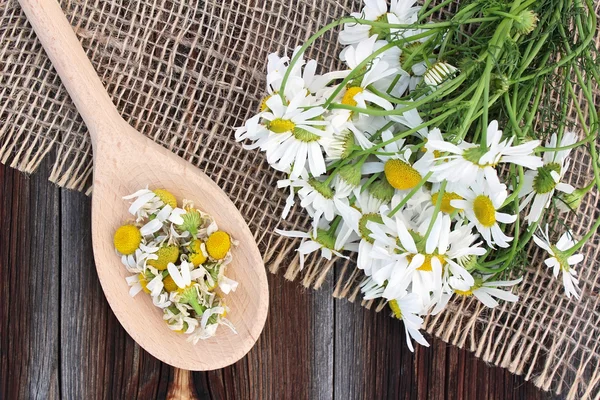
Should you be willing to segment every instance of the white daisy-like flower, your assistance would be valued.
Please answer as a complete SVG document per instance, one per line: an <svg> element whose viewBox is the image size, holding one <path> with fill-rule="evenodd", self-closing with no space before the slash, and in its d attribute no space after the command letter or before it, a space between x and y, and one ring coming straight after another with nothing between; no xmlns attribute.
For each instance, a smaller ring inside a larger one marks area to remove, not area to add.
<svg viewBox="0 0 600 400"><path fill-rule="evenodd" d="M510 224L516 220L517 216L496 211L501 208L508 195L505 184L493 185L481 176L472 183L470 189L460 194L465 200L452 200L451 205L456 208L464 210L466 216L470 222L474 224L477 229L489 246L493 247L496 245L503 248L508 247L512 238L504 234L498 223Z"/></svg>
<svg viewBox="0 0 600 400"><path fill-rule="evenodd" d="M344 258L348 258L341 254L341 251L346 250L356 250L356 247L354 243L343 243L341 247L336 247L336 236L329 233L326 228L318 228L316 235L311 232L293 231L287 231L279 229L275 229L275 232L285 237L302 238L302 242L296 251L299 253L300 269L304 267L306 256L316 251L320 251L322 257L330 261L333 255Z"/></svg>
<svg viewBox="0 0 600 400"><path fill-rule="evenodd" d="M580 290L578 286L579 282L577 277L577 273L574 269L573 266L581 262L585 257L581 254L567 255L566 251L572 248L576 243L572 236L569 232L565 232L554 246L549 238L547 225L545 231L540 228L540 235L534 235L533 239L538 246L548 252L551 256L544 261L547 267L552 269L554 278L558 278L559 273L562 272L562 277L565 294L569 298L573 295L576 299L580 299Z"/></svg>
<svg viewBox="0 0 600 400"><path fill-rule="evenodd" d="M354 191L356 199L352 206L349 205L347 199L338 198L334 199L335 205L342 218L342 225L341 234L338 235L336 247L340 247L340 242L345 242L352 232L360 237L358 246L357 263L357 267L363 270L366 276L371 276L373 267L378 261L371 257L372 248L374 241L370 236L371 232L367 227L368 221L382 221L378 212L383 202L373 197L368 191L362 191L358 189Z"/></svg>
<svg viewBox="0 0 600 400"><path fill-rule="evenodd" d="M443 268L448 261L445 254L448 249L451 220L448 216L439 213L429 233L425 238L431 222L431 214L417 216L421 220L415 222L405 219L404 213L397 212L393 218L389 218L383 210L381 216L383 223L369 222L366 226L372 231L371 236L374 240L373 250L371 256L382 260L383 267L372 277L388 282L382 296L387 299L394 299L411 285L411 292L417 294L421 300L421 306L423 310L427 309L432 301L436 301L441 296Z"/></svg>
<svg viewBox="0 0 600 400"><path fill-rule="evenodd" d="M570 150L562 150L560 151L548 151L544 153L543 160L544 165L540 167L535 171L529 170L525 172L522 186L518 195L522 200L520 204L520 211L524 209L528 204L532 203L528 214L525 219L530 224L539 221L544 209L548 207L556 190L566 194L572 194L576 189L571 185L561 181L569 167L568 156ZM553 133L547 145L548 148L552 148L568 146L577 142L577 135L571 132L566 132L557 147L557 135Z"/></svg>
<svg viewBox="0 0 600 400"><path fill-rule="evenodd" d="M513 137L502 140L502 131L498 129L498 123L494 119L487 128L487 150L478 145L464 141L457 145L444 141L440 131L435 129L430 132L425 147L429 150L450 153L435 159L443 161L432 168L434 172L434 179L438 181L448 180L450 182L462 182L466 185L470 184L480 178L486 177L495 187L500 183L495 167L500 163L511 163L531 169L537 169L543 165L542 158L533 155L535 149L540 143L537 139L512 147Z"/></svg>
<svg viewBox="0 0 600 400"><path fill-rule="evenodd" d="M280 96L272 96L266 102L268 111L249 119L243 127L237 129L235 135L237 141L249 139L255 142L251 145L244 146L249 149L259 147L266 152L267 160L272 167L278 170L291 173L292 178L299 177L307 166L312 176L319 176L326 172L326 167L322 147L328 140L327 131L323 129L327 122L319 118L325 111L322 107L310 105L310 101L307 97L307 91L301 91L292 98L288 105L284 104Z"/></svg>
<svg viewBox="0 0 600 400"><path fill-rule="evenodd" d="M392 110L393 106L389 101L375 94L367 87L386 77L396 74L397 69L391 67L379 57L376 57L370 64L366 72L352 81L352 84L345 88L341 95L341 104L363 108L367 108L367 102L372 103L386 110ZM356 47L352 46L345 48L340 55L340 59L346 63L351 70L357 69L358 65L377 50L378 46L376 45L377 37L375 35L360 42Z"/></svg>
<svg viewBox="0 0 600 400"><path fill-rule="evenodd" d="M295 189L299 188L296 193L300 199L300 205L307 210L308 214L313 218L313 225L315 233L321 222L321 217L328 221L332 221L336 214L336 209L334 203L334 198L339 196L327 183L312 177L307 179L303 178L295 179L290 178L278 181L278 188L290 187L290 194L288 197L282 218L286 217L291 207L294 203L294 197Z"/></svg>
<svg viewBox="0 0 600 400"><path fill-rule="evenodd" d="M418 159L413 163L409 160L413 154L409 147L403 149L404 140L400 139L385 146L382 151L383 155L376 154L380 161L376 162L368 162L363 165L363 174L371 174L379 172L384 172L386 178L392 187L400 191L409 191L418 185L425 176L429 173L433 166L434 156L432 152L426 152ZM391 131L387 130L381 133L382 141L392 140L394 136Z"/></svg>
<svg viewBox="0 0 600 400"><path fill-rule="evenodd" d="M511 288L523 281L522 278L506 281L489 281L492 275L481 277L476 277L475 282L471 284L457 277L451 277L447 283L448 291L442 296L442 300L436 306L432 313L434 315L442 311L446 306L448 302L453 295L464 297L468 297L475 296L481 303L490 308L494 308L499 305L498 300L510 302L517 302L519 297L508 290L499 289L505 287Z"/></svg>
<svg viewBox="0 0 600 400"><path fill-rule="evenodd" d="M373 36L383 39L386 34L386 29L375 27L368 25L351 22L353 23L346 23L343 29L339 34L338 39L340 44L345 45L349 45L356 44ZM364 0L365 7L359 12L352 13L351 16L356 18L380 22L387 22L388 7L386 1L387 0Z"/></svg>
<svg viewBox="0 0 600 400"><path fill-rule="evenodd" d="M397 298L392 300L388 303L395 317L402 320L404 325L407 345L411 352L414 352L414 348L412 344L413 339L420 344L429 348L429 344L421 333L420 330L424 321L420 316L421 306L419 296L414 293L404 293Z"/></svg>
<svg viewBox="0 0 600 400"><path fill-rule="evenodd" d="M377 22L381 22L393 24L411 24L417 22L417 14L421 7L415 6L416 0L391 0L389 10L386 0L364 0L365 5L360 13L352 13L351 16L361 19ZM340 32L338 39L341 45L350 45L358 43L374 35L379 39L384 39L388 34L392 34L398 37L405 37L412 36L412 30L371 26L371 25L352 23L346 23L342 32Z"/></svg>
<svg viewBox="0 0 600 400"><path fill-rule="evenodd" d="M286 84L285 91L285 97L290 100L298 93L306 89L311 93L316 93L332 80L346 77L347 73L338 71L327 73L323 75L316 74L317 64L317 60L310 60L306 61L301 55L290 71ZM273 94L277 94L280 90L283 79L290 66L290 62L296 57L302 46L297 46L291 57L285 56L281 57L276 53L270 54L267 59L267 74L266 78L267 88L267 95L261 102L260 111L263 112L268 110L266 102Z"/></svg>

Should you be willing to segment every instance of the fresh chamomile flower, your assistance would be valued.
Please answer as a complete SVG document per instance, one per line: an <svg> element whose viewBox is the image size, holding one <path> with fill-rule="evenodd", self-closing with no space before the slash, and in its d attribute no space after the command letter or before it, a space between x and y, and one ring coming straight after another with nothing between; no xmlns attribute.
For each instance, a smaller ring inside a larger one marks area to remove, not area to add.
<svg viewBox="0 0 600 400"><path fill-rule="evenodd" d="M421 301L418 295L414 293L405 293L400 296L389 301L388 304L389 305L394 317L403 321L407 345L410 351L414 352L412 341L413 339L420 344L429 348L429 344L421 333L420 330L424 321L419 315L421 311Z"/></svg>
<svg viewBox="0 0 600 400"><path fill-rule="evenodd" d="M413 163L409 160L413 154L409 147L403 148L404 140L400 139L389 144L384 147L382 155L376 154L380 161L376 162L368 162L364 164L362 172L365 174L371 174L379 172L384 172L386 178L390 185L396 189L402 191L407 191L416 187L430 171L433 165L434 156L430 153L426 153ZM380 135L383 141L393 140L394 136L391 131L387 130Z"/></svg>
<svg viewBox="0 0 600 400"><path fill-rule="evenodd" d="M356 106L360 108L367 108L367 102L372 103L386 110L392 110L393 106L389 101L377 95L368 89L368 86L374 84L379 80L395 74L398 70L391 67L384 61L379 58L375 58L370 64L366 71L355 77L342 92L340 101L341 105ZM344 49L340 55L340 59L346 63L351 70L355 70L358 66L363 61L377 50L377 38L375 35L362 41L355 46L351 46Z"/></svg>
<svg viewBox="0 0 600 400"><path fill-rule="evenodd" d="M371 257L372 248L374 241L371 237L371 232L367 227L368 221L382 222L379 212L382 202L373 197L369 191L361 191L359 188L354 191L355 201L351 206L346 198L337 198L334 200L337 211L342 218L342 232L337 239L337 247L340 247L340 241L346 241L346 236L352 232L360 237L360 241L358 245L357 267L363 270L366 276L371 276L374 264L379 262Z"/></svg>
<svg viewBox="0 0 600 400"><path fill-rule="evenodd" d="M354 22L344 24L343 30L339 33L338 40L341 45L348 45L357 44L373 36L380 39L385 38L389 32L389 29L362 24ZM364 6L361 12L355 12L350 15L356 18L379 22L387 22L388 8L386 0L364 0Z"/></svg>
<svg viewBox="0 0 600 400"><path fill-rule="evenodd" d="M379 280L386 280L387 284L382 296L387 299L394 299L411 285L412 292L418 294L423 309L429 308L432 293L434 298L441 296L443 268L447 262L445 254L448 248L450 226L451 222L448 216L439 213L432 226L431 221L432 214L416 216L408 220L405 214L398 212L391 219L383 209L381 213L383 224L371 222L366 225L371 231L371 237L375 240L371 257L382 259L383 268L377 274L373 274L374 278L379 275Z"/></svg>
<svg viewBox="0 0 600 400"><path fill-rule="evenodd" d="M300 269L304 267L305 261L305 257L314 252L320 250L321 256L330 261L333 255L344 258L348 258L341 254L341 251L346 250L355 250L356 248L355 243L343 243L341 247L336 247L336 235L332 233L326 228L322 228L318 227L315 235L313 232L291 231L287 231L279 229L275 229L275 232L285 237L298 238L302 238L302 244L295 250L299 253Z"/></svg>
<svg viewBox="0 0 600 400"><path fill-rule="evenodd" d="M326 167L322 147L329 139L327 131L322 128L328 123L321 118L325 110L319 106L311 106L305 90L295 95L288 103L284 105L280 96L273 96L266 101L269 110L247 121L245 126L237 129L235 135L237 142L248 138L255 143L245 147L249 149L259 147L266 152L267 160L272 167L280 171L291 172L292 177L299 177L308 165L308 169L313 176L319 176L326 172Z"/></svg>
<svg viewBox="0 0 600 400"><path fill-rule="evenodd" d="M554 278L558 278L559 272L562 272L563 284L566 296L570 298L572 294L576 299L580 299L580 290L578 286L579 282L577 277L577 273L574 269L573 266L581 262L585 257L581 254L568 255L567 251L577 244L570 232L564 232L556 244L552 244L549 238L547 225L545 231L540 228L540 235L534 235L533 238L537 245L549 253L551 257L547 258L544 262L548 268L552 268Z"/></svg>
<svg viewBox="0 0 600 400"><path fill-rule="evenodd" d="M306 61L303 56L300 56L289 73L285 89L285 97L290 100L298 93L306 89L311 93L317 92L332 80L346 77L345 74L336 71L320 75L316 74L317 64L317 60L310 60ZM268 96L261 101L260 111L263 112L269 110L266 102L271 95L279 93L283 79L285 75L290 67L290 63L298 54L302 46L298 46L294 51L291 58L286 56L281 57L276 53L270 54L267 59L267 74L266 79Z"/></svg>
<svg viewBox="0 0 600 400"><path fill-rule="evenodd" d="M452 215L456 213L462 212L462 209L458 209L452 206L451 202L454 200L461 200L464 198L458 194L465 188L460 183L450 182L445 182L447 183L444 191L442 195L440 210L443 213ZM438 201L440 193L441 185L440 183L433 183L430 193L430 198L431 206L435 207Z"/></svg>
<svg viewBox="0 0 600 400"><path fill-rule="evenodd" d="M496 211L501 208L508 195L505 184L493 185L481 176L472 183L470 188L460 194L465 200L452 200L450 204L456 208L464 210L467 219L474 225L490 247L498 246L503 248L508 247L512 238L504 234L498 223L508 224L515 222L517 216Z"/></svg>
<svg viewBox="0 0 600 400"><path fill-rule="evenodd" d="M352 13L351 16L361 19L377 22L396 24L411 24L417 22L417 14L421 7L415 6L416 0L391 0L389 10L386 0L364 0L365 5L360 13ZM370 37L375 36L379 39L383 39L391 34L397 37L408 37L412 31L403 29L382 27L356 23L346 23L338 38L339 43L343 45L351 45L356 44Z"/></svg>
<svg viewBox="0 0 600 400"><path fill-rule="evenodd" d="M530 224L539 221L544 209L548 207L553 196L556 190L566 194L570 194L574 192L575 188L571 185L567 183L561 182L569 166L568 158L569 150L562 150L558 151L546 151L543 157L543 165L536 170L529 170L525 172L522 186L518 195L522 200L519 208L521 212L529 203L532 203L528 214L525 219ZM565 132L558 147L570 146L577 141L577 135L571 132ZM554 132L547 144L548 148L557 148L557 136Z"/></svg>
<svg viewBox="0 0 600 400"><path fill-rule="evenodd" d="M433 316L445 308L450 298L454 295L461 297L469 297L474 296L484 305L489 308L494 308L499 305L498 300L502 300L508 302L516 302L520 298L509 290L500 289L504 287L511 288L523 281L522 278L505 281L490 281L491 275L482 277L476 276L473 284L457 277L451 277L448 281L448 293L444 294L440 303L438 303L432 312Z"/></svg>
<svg viewBox="0 0 600 400"><path fill-rule="evenodd" d="M430 132L425 146L428 150L449 153L440 157L436 157L436 160L444 161L432 167L434 174L434 179L440 182L444 180L451 182L461 182L465 185L469 185L478 179L485 177L492 184L497 187L500 183L495 167L500 163L511 163L535 170L543 165L542 159L533 154L535 148L539 146L539 140L534 140L512 147L513 138L502 140L502 131L498 129L498 122L494 120L489 125L487 129L487 148L464 141L457 145L444 141L440 131L435 129Z"/></svg>
<svg viewBox="0 0 600 400"><path fill-rule="evenodd" d="M292 188L298 188L297 193L300 200L300 204L308 213L313 219L313 227L315 233L323 218L327 221L332 221L336 214L336 209L334 203L334 198L339 196L326 181L322 181L313 177L305 179L304 178L296 179L288 179L278 181L278 187L284 187L289 186L291 191L287 201L286 209L284 209L284 215L287 215L287 212L293 203L294 191Z"/></svg>

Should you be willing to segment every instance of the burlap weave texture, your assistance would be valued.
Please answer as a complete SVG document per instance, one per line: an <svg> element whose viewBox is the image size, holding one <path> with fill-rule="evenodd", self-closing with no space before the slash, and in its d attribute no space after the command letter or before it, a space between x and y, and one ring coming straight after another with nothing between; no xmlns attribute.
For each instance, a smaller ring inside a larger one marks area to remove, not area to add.
<svg viewBox="0 0 600 400"><path fill-rule="evenodd" d="M333 0L223 2L216 0L193 2L171 1L85 0L60 2L118 110L132 126L203 170L224 189L239 208L254 233L269 269L317 289L325 279L331 279L333 265L310 257L304 270L300 271L294 250L299 243L273 234L274 228L305 229L309 223L299 207L295 208L286 222L278 219L287 194L276 189L276 180L282 177L269 168L262 154L245 150L233 140L233 129L255 113L265 92L265 64L268 53L292 49L326 23L360 8L359 1ZM531 248L532 261L519 288L520 302L489 310L466 298L451 304L446 312L426 320L427 331L450 343L470 349L484 360L524 375L542 389L563 393L570 398L600 398L600 253L598 236L584 248L586 263L580 270L581 301L565 299L560 284L542 264L543 253ZM0 161L26 172L33 172L46 154L51 153L57 157L50 179L63 187L91 192L92 154L86 128L15 0L0 1ZM339 269L334 296L360 299L358 286L363 276L351 262L334 266ZM572 216L576 234L584 234L599 215L600 197L594 191L587 196L577 216ZM319 60L324 69L333 69L339 49L333 35L326 35L308 54ZM583 150L573 157L572 185L587 185L592 175L589 156Z"/></svg>

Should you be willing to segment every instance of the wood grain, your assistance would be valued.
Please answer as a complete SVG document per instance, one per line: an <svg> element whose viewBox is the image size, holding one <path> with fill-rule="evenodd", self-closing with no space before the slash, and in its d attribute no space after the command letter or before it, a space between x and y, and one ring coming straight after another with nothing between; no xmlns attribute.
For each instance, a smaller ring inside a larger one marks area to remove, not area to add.
<svg viewBox="0 0 600 400"><path fill-rule="evenodd" d="M93 264L89 223L91 212L90 199L78 193L59 189L47 181L50 163L45 163L40 172L29 178L7 167L0 165L0 377L0 399L166 399L170 393L179 393L178 388L187 378L151 356L133 342L116 320L103 296ZM262 336L247 356L232 366L216 371L192 373L189 394L198 399L473 399L545 399L551 396L504 370L490 367L466 352L434 339L430 348L419 348L414 355L407 350L401 323L388 317L385 312L376 313L344 300L333 300L329 281L320 291L306 290L280 276L268 275L271 299L269 316ZM32 289L37 297L29 296Z"/></svg>

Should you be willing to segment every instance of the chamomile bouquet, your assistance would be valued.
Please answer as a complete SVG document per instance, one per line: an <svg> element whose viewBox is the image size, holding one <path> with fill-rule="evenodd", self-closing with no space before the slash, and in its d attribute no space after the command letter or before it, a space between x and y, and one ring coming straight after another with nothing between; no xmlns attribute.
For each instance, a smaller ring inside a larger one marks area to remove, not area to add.
<svg viewBox="0 0 600 400"><path fill-rule="evenodd" d="M361 287L364 298L386 301L394 316L404 321L409 349L413 349L412 340L428 345L420 330L424 315L440 313L454 296L474 296L488 307L496 307L500 301L515 302L519 298L510 290L522 280L517 277L531 239L549 254L545 264L562 280L566 296L580 297L576 268L584 257L576 253L600 225L600 221L579 241L567 229L557 242L552 242L557 213L576 209L585 194L600 183L596 146L599 117L593 108L589 78L599 78L592 40L597 30L592 2L579 0L480 0L460 3L455 13L436 23L430 19L451 1L417 6L414 0L364 0L363 9L322 28L289 56L269 55L267 62L266 91L256 114L235 130L235 138L247 148L263 151L270 166L286 175L277 186L289 193L281 218L285 219L296 201L312 219L311 229L305 232L277 230L281 235L302 239L297 251L303 266L306 255L319 251L322 257L352 257L365 276ZM343 67L334 71L318 71L317 60L305 59L305 51L326 32L338 28L339 60ZM587 146L593 163L594 180L581 189L566 182L572 149ZM579 128L569 123L565 103L575 99ZM553 104L547 95L558 81L562 86L562 103ZM585 101L581 106L573 86L579 86ZM538 123L543 113L547 123Z"/></svg>

